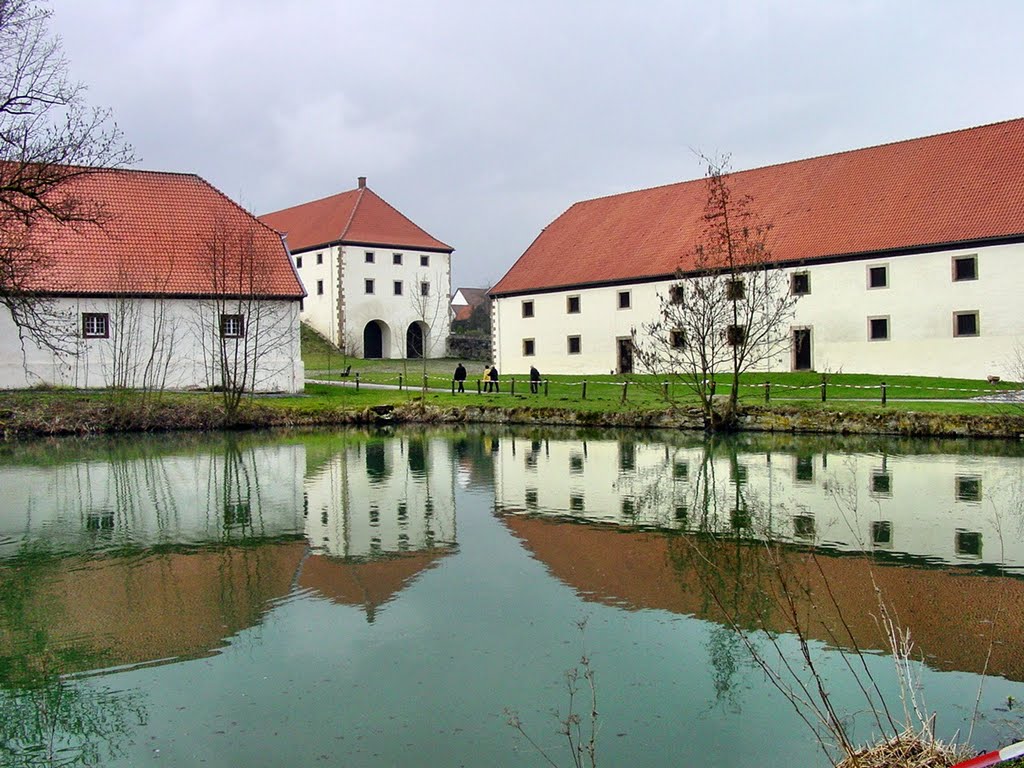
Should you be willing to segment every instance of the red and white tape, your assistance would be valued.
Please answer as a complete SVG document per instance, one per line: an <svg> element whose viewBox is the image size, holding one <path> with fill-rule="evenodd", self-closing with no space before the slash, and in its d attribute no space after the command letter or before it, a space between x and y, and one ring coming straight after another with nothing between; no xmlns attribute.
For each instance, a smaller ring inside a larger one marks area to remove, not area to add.
<svg viewBox="0 0 1024 768"><path fill-rule="evenodd" d="M1019 757L1024 756L1024 740L998 750L983 754L964 762L957 763L953 768L983 768L996 765L1004 761Z"/></svg>

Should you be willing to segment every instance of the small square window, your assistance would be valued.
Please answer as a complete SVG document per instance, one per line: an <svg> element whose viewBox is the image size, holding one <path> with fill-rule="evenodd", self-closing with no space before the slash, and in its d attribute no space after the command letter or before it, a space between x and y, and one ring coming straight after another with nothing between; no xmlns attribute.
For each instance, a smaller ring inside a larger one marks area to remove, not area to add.
<svg viewBox="0 0 1024 768"><path fill-rule="evenodd" d="M952 261L953 277L953 281L969 281L978 279L977 255L953 257Z"/></svg>
<svg viewBox="0 0 1024 768"><path fill-rule="evenodd" d="M893 543L893 534L891 521L872 521L871 526L871 532L872 544L876 547L891 547Z"/></svg>
<svg viewBox="0 0 1024 768"><path fill-rule="evenodd" d="M109 313L82 313L82 321L83 337L88 338L109 338Z"/></svg>
<svg viewBox="0 0 1024 768"><path fill-rule="evenodd" d="M522 303L522 318L530 318L534 317L534 302L531 300L524 300Z"/></svg>
<svg viewBox="0 0 1024 768"><path fill-rule="evenodd" d="M403 261L403 253L393 253L393 265L402 265Z"/></svg>
<svg viewBox="0 0 1024 768"><path fill-rule="evenodd" d="M791 274L791 294L799 296L810 294L810 278L809 273L805 272Z"/></svg>
<svg viewBox="0 0 1024 768"><path fill-rule="evenodd" d="M303 257L301 256L296 256L295 258L295 262L296 268L297 268L301 269L303 265Z"/></svg>
<svg viewBox="0 0 1024 768"><path fill-rule="evenodd" d="M429 255L420 255L419 259L421 267L429 267L429 262L430 258Z"/></svg>
<svg viewBox="0 0 1024 768"><path fill-rule="evenodd" d="M618 291L618 309L627 309L631 308L631 291Z"/></svg>
<svg viewBox="0 0 1024 768"><path fill-rule="evenodd" d="M583 473L584 465L584 458L582 454L574 453L569 456L569 470L571 475L580 475Z"/></svg>
<svg viewBox="0 0 1024 768"><path fill-rule="evenodd" d="M621 472L631 472L636 470L636 447L634 443L630 442L624 442L619 444L619 467Z"/></svg>
<svg viewBox="0 0 1024 768"><path fill-rule="evenodd" d="M323 264L323 253L321 252L316 254L316 263L319 265Z"/></svg>
<svg viewBox="0 0 1024 768"><path fill-rule="evenodd" d="M675 461L673 465L673 479L677 481L687 482L689 478L689 469L688 462L682 461Z"/></svg>
<svg viewBox="0 0 1024 768"><path fill-rule="evenodd" d="M529 488L525 492L525 504L527 509L532 511L538 509L539 495L537 489Z"/></svg>
<svg viewBox="0 0 1024 768"><path fill-rule="evenodd" d="M738 301L745 298L745 286L743 278L730 278L725 283L726 298L732 301Z"/></svg>
<svg viewBox="0 0 1024 768"><path fill-rule="evenodd" d="M569 336L567 339L567 344L568 354L581 354L581 336Z"/></svg>
<svg viewBox="0 0 1024 768"><path fill-rule="evenodd" d="M871 266L867 268L868 280L868 288L884 288L888 287L888 265L880 265L878 266Z"/></svg>
<svg viewBox="0 0 1024 768"><path fill-rule="evenodd" d="M726 330L727 341L730 346L736 346L744 344L746 340L746 330L745 326L737 325L729 325Z"/></svg>
<svg viewBox="0 0 1024 768"><path fill-rule="evenodd" d="M748 469L746 465L742 464L735 464L732 468L730 475L730 480L736 485L741 487L746 485L748 480Z"/></svg>
<svg viewBox="0 0 1024 768"><path fill-rule="evenodd" d="M241 314L222 314L220 317L220 335L224 338L240 338L245 335L244 320Z"/></svg>
<svg viewBox="0 0 1024 768"><path fill-rule="evenodd" d="M957 556L979 558L982 556L982 536L981 532L961 530L955 530L955 548Z"/></svg>
<svg viewBox="0 0 1024 768"><path fill-rule="evenodd" d="M873 341L878 340L889 340L889 317L868 318L868 338Z"/></svg>
<svg viewBox="0 0 1024 768"><path fill-rule="evenodd" d="M964 476L957 475L955 479L956 485L956 497L957 501L978 502L982 501L982 484L981 477L976 475Z"/></svg>
<svg viewBox="0 0 1024 768"><path fill-rule="evenodd" d="M730 520L733 529L737 531L748 529L751 524L751 517L748 511L744 508L733 509L730 514Z"/></svg>
<svg viewBox="0 0 1024 768"><path fill-rule="evenodd" d="M395 296L403 296L403 285L402 281L393 281L393 292Z"/></svg>
<svg viewBox="0 0 1024 768"><path fill-rule="evenodd" d="M323 280L318 280L316 286L317 295L323 295L324 291L324 285Z"/></svg>
<svg viewBox="0 0 1024 768"><path fill-rule="evenodd" d="M676 305L684 303L685 295L685 291L682 284L671 285L669 289L669 295L670 303Z"/></svg>
<svg viewBox="0 0 1024 768"><path fill-rule="evenodd" d="M364 290L366 294L374 294L375 290L375 285L373 279L364 279Z"/></svg>
<svg viewBox="0 0 1024 768"><path fill-rule="evenodd" d="M794 536L798 538L809 539L815 537L815 520L813 516L809 515L795 515L793 519Z"/></svg>
<svg viewBox="0 0 1024 768"><path fill-rule="evenodd" d="M567 313L573 314L580 312L580 296L571 296L567 298Z"/></svg>
<svg viewBox="0 0 1024 768"><path fill-rule="evenodd" d="M429 282L420 282L420 295L425 297L430 295L430 286Z"/></svg>
<svg viewBox="0 0 1024 768"><path fill-rule="evenodd" d="M375 253L371 251L365 251L365 263L375 263Z"/></svg>
<svg viewBox="0 0 1024 768"><path fill-rule="evenodd" d="M676 329L670 330L669 340L670 346L674 349L681 349L685 347L686 343L684 330Z"/></svg>
<svg viewBox="0 0 1024 768"><path fill-rule="evenodd" d="M814 480L814 462L812 456L799 456L796 458L795 473L795 481L802 483L812 483Z"/></svg>
<svg viewBox="0 0 1024 768"><path fill-rule="evenodd" d="M954 336L959 337L968 337L977 336L980 334L979 325L979 316L977 311L961 312L954 313Z"/></svg>
<svg viewBox="0 0 1024 768"><path fill-rule="evenodd" d="M575 493L570 495L570 512L579 512L581 513L585 511L585 507L584 496L581 494Z"/></svg>
<svg viewBox="0 0 1024 768"><path fill-rule="evenodd" d="M872 495L890 497L892 494L892 475L888 471L878 470L872 470L870 491Z"/></svg>
<svg viewBox="0 0 1024 768"><path fill-rule="evenodd" d="M523 339L522 344L523 356L529 357L535 355L535 340L531 338L532 339Z"/></svg>

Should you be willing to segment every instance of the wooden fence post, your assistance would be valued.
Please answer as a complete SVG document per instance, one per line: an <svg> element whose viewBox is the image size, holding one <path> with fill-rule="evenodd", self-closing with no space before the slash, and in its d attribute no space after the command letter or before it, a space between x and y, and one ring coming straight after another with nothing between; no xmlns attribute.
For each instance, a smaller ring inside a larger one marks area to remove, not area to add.
<svg viewBox="0 0 1024 768"><path fill-rule="evenodd" d="M515 392L515 380L514 378L510 378L510 393L514 398Z"/></svg>
<svg viewBox="0 0 1024 768"><path fill-rule="evenodd" d="M770 382L765 380L764 385L764 397L765 403L770 403Z"/></svg>
<svg viewBox="0 0 1024 768"><path fill-rule="evenodd" d="M355 377L355 387L357 392L359 391L360 387L360 376L359 372L356 372Z"/></svg>
<svg viewBox="0 0 1024 768"><path fill-rule="evenodd" d="M587 383L585 379L582 383L582 398L580 398L586 400L586 395Z"/></svg>
<svg viewBox="0 0 1024 768"><path fill-rule="evenodd" d="M624 381L623 384L622 397L621 402L624 403L627 401L628 385L628 381Z"/></svg>
<svg viewBox="0 0 1024 768"><path fill-rule="evenodd" d="M881 384L881 404L886 406L887 400L887 387L886 382L882 381Z"/></svg>

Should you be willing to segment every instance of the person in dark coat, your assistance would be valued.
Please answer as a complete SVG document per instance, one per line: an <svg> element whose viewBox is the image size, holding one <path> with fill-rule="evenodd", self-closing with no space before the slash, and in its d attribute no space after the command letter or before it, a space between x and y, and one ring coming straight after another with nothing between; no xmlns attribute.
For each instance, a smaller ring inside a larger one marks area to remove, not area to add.
<svg viewBox="0 0 1024 768"><path fill-rule="evenodd" d="M457 391L460 393L464 393L464 383L467 377L467 373L466 369L461 362L457 366L454 373L454 379L458 385Z"/></svg>
<svg viewBox="0 0 1024 768"><path fill-rule="evenodd" d="M537 394L541 377L540 373L535 366L531 366L529 374L530 380L530 390L532 394Z"/></svg>
<svg viewBox="0 0 1024 768"><path fill-rule="evenodd" d="M488 375L488 379L491 386L494 392L500 392L498 381L499 373L496 366L492 365L489 371Z"/></svg>

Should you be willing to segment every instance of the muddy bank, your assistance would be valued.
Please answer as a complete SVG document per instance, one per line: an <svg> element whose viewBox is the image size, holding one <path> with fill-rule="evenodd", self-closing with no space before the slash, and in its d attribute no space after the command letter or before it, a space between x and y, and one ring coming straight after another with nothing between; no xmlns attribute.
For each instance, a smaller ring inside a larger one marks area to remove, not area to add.
<svg viewBox="0 0 1024 768"><path fill-rule="evenodd" d="M461 407L450 408L412 403L359 409L288 407L257 402L245 405L231 423L226 422L221 405L214 401L140 403L129 399L123 402L66 398L21 399L17 395L0 398L0 435L6 438L28 435L60 435L132 432L390 424L491 424L703 430L703 419L698 409L595 412L548 408ZM892 435L910 437L985 437L1018 439L1024 436L1024 411L980 415L921 413L898 410L866 413L779 407L748 407L738 417L741 431L807 434Z"/></svg>

